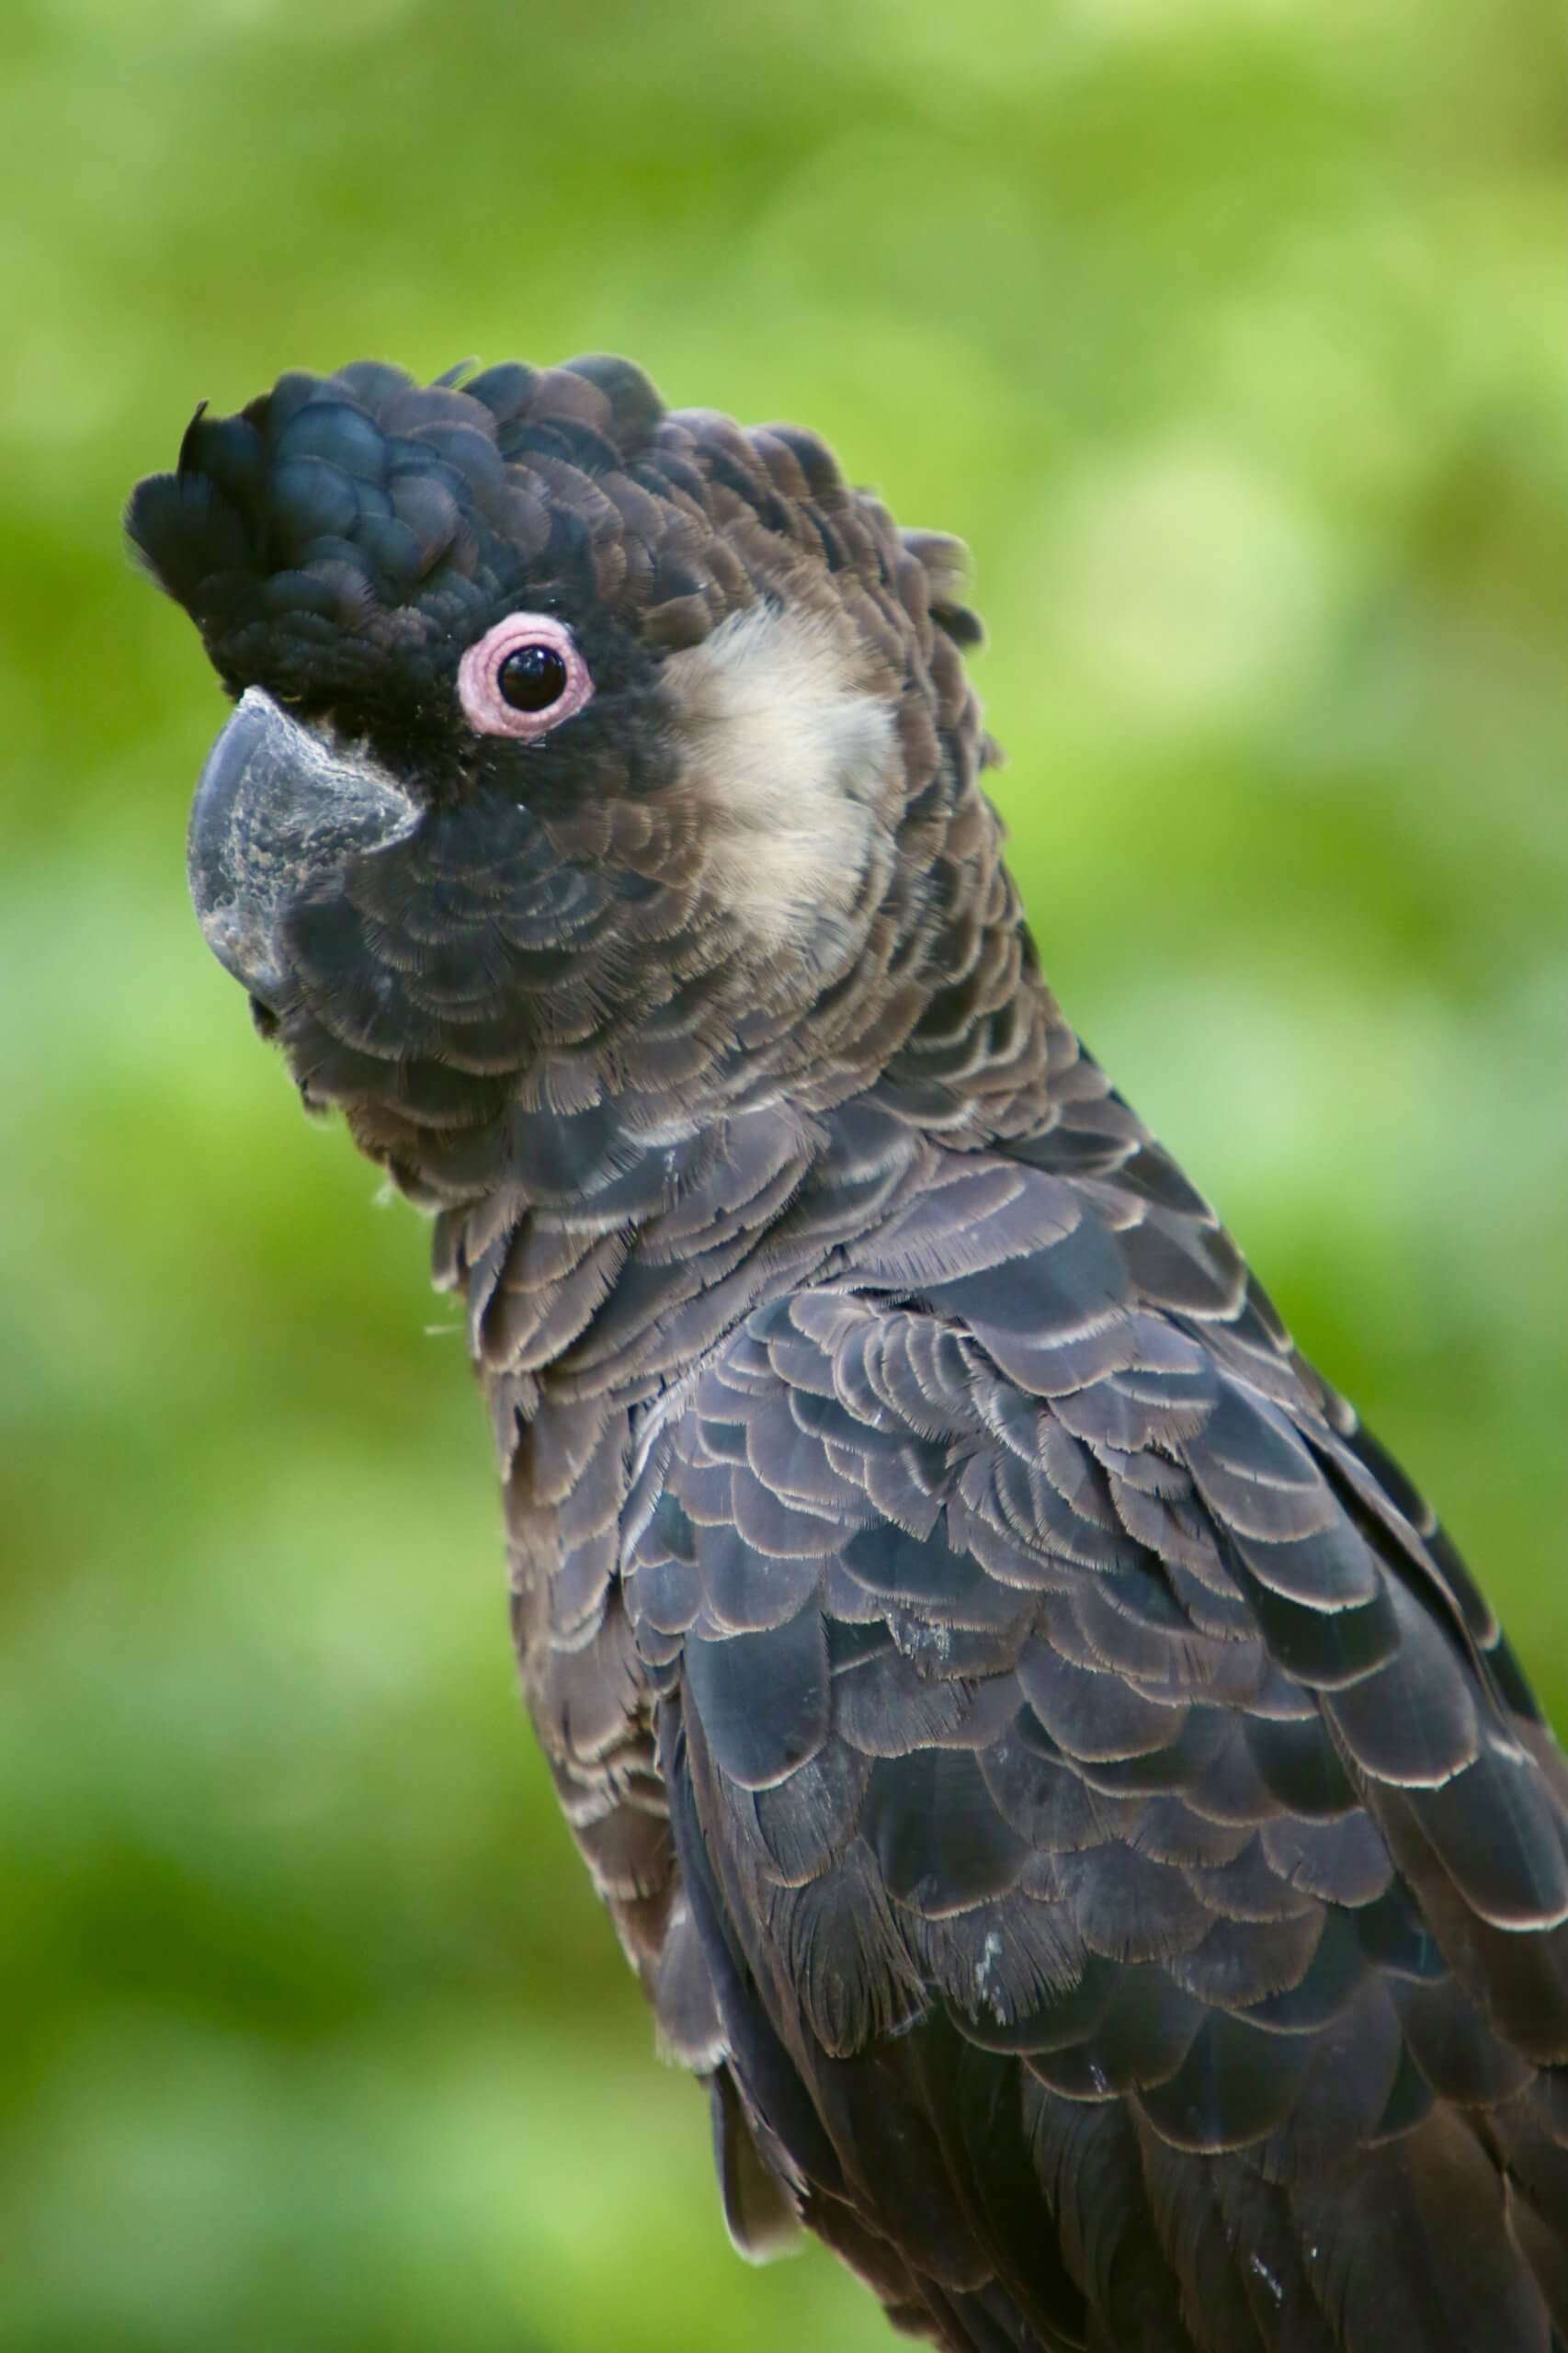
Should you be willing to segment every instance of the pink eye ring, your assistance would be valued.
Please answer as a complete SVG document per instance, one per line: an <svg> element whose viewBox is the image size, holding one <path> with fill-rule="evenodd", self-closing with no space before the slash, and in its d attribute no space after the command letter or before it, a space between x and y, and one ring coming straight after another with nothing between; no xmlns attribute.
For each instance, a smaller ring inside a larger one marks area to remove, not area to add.
<svg viewBox="0 0 1568 2353"><path fill-rule="evenodd" d="M464 652L458 669L458 693L465 716L475 733L525 739L540 736L580 710L594 694L593 680L567 626L551 616L520 611L506 617Z"/></svg>

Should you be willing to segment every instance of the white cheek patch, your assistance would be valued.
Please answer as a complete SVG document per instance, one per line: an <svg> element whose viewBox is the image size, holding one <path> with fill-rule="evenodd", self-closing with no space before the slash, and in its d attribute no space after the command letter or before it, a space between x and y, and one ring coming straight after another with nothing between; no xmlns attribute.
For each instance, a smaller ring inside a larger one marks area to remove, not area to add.
<svg viewBox="0 0 1568 2353"><path fill-rule="evenodd" d="M898 757L892 705L865 685L865 657L843 621L764 607L748 610L722 624L704 642L667 660L664 679L676 699L678 732L685 754L684 782L700 802L706 860L704 887L771 945L780 943L813 919L845 914L852 904L898 782Z"/></svg>

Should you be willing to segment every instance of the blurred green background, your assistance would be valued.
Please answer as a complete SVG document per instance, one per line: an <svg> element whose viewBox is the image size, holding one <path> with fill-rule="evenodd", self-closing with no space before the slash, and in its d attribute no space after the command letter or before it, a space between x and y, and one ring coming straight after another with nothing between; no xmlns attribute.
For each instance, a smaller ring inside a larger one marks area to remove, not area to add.
<svg viewBox="0 0 1568 2353"><path fill-rule="evenodd" d="M998 784L1048 967L1103 1060L1225 1211L1304 1342L1437 1496L1560 1717L1568 1711L1563 1510L1562 355L1556 10L1512 0L911 0L488 5L482 0L10 0L0 38L5 365L0 373L4 857L0 861L3 1507L4 2163L0 2165L0 2345L156 2353L368 2347L447 2353L868 2353L890 2341L874 2307L822 2256L748 2274L722 2237L699 2095L652 2060L649 2024L570 1849L512 1691L489 1442L448 1311L426 1293L424 1234L335 1132L310 1128L197 933L183 893L183 814L221 704L191 631L124 563L117 515L135 474L170 462L195 400L234 407L284 367L378 353L430 373L459 360L626 348L679 401L814 424L903 518L967 534L994 642L978 673L1010 761Z"/></svg>

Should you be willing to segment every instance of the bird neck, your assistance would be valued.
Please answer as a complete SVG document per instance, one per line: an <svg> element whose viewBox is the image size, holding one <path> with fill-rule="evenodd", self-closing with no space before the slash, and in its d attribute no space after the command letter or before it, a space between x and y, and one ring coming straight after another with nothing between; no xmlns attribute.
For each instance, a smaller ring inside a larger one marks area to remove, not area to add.
<svg viewBox="0 0 1568 2353"><path fill-rule="evenodd" d="M798 1086L785 1077L697 1107L675 1131L641 1135L612 1097L581 1112L514 1112L506 1170L481 1199L444 1210L436 1222L435 1279L465 1298L471 1351L481 1377L510 1417L531 1420L542 1399L614 1396L631 1404L657 1393L762 1300L847 1267L852 1247L876 1233L936 1172L945 1153L970 1153L1038 1133L1051 1120L1053 1075L1075 1064L1078 1042L1039 976L1028 938L1016 926L1010 956L979 960L967 987L935 992L886 1065L850 1094L833 1085L831 1054L806 1061Z"/></svg>

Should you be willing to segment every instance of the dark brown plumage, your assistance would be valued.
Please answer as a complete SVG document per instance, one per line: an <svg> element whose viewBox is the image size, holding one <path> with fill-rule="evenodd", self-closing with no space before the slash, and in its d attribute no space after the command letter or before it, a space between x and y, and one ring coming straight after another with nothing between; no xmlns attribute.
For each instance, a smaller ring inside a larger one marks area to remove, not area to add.
<svg viewBox="0 0 1568 2353"><path fill-rule="evenodd" d="M978 778L988 751L960 654L976 637L954 541L900 531L806 434L664 410L636 369L597 359L422 389L381 366L285 379L241 418L192 425L177 472L141 485L131 534L244 701L208 766L192 825L192 882L205 928L314 1104L341 1104L358 1142L437 1217L437 1279L461 1293L497 1436L524 1685L564 1807L670 2049L709 2083L725 2211L741 2246L767 2253L804 2220L865 2274L902 2324L960 2353L1547 2353L1568 2345L1568 1775L1490 1612L1420 1498L1297 1353L1226 1233L1085 1052L1043 984ZM541 700L574 664L590 693L556 724ZM509 685L485 658L531 643Z"/></svg>

